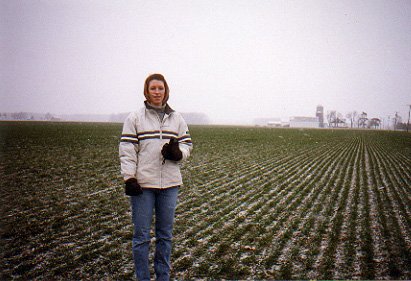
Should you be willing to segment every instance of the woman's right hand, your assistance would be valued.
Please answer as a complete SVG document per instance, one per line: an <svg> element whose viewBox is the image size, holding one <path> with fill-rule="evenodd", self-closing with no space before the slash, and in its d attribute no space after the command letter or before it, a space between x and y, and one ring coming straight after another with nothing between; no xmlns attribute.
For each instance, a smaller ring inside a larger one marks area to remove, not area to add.
<svg viewBox="0 0 411 281"><path fill-rule="evenodd" d="M125 194L129 196L137 196L143 193L143 190L139 184L138 185L137 179L133 178L129 178L125 183Z"/></svg>

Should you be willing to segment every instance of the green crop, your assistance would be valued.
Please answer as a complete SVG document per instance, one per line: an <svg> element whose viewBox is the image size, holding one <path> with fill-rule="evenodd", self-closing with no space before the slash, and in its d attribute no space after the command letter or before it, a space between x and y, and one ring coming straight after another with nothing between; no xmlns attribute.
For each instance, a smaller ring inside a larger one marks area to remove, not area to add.
<svg viewBox="0 0 411 281"><path fill-rule="evenodd" d="M204 126L190 126L194 147L192 157L182 165L184 185L180 190L174 232L172 264L172 278L180 279L411 279L411 133L363 130L278 129L255 127ZM126 280L134 278L131 250L132 229L129 201L124 194L118 159L118 147L122 124L100 123L0 122L0 193L1 280L51 279L66 280Z"/></svg>

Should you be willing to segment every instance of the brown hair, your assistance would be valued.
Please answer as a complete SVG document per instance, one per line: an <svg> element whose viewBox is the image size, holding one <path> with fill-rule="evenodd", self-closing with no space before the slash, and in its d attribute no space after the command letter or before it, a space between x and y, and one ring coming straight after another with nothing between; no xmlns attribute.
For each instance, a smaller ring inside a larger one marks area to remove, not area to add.
<svg viewBox="0 0 411 281"><path fill-rule="evenodd" d="M147 100L148 100L148 91L149 83L153 80L158 80L163 82L165 87L165 93L164 98L162 103L163 105L167 103L169 96L169 88L167 83L163 75L161 74L155 73L157 74L152 74L147 77L145 81L144 88L144 94Z"/></svg>

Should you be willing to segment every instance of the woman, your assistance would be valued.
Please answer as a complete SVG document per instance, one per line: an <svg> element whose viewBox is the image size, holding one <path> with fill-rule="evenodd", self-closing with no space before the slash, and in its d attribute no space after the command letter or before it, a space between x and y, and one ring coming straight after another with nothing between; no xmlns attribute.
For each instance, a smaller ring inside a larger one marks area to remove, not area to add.
<svg viewBox="0 0 411 281"><path fill-rule="evenodd" d="M134 229L132 244L133 256L135 264L136 275L138 280L150 280L149 261L150 230L154 209L155 217L155 229L156 245L154 261L154 266L157 280L169 280L170 274L170 261L172 242L171 243L174 216L177 200L178 190L182 183L182 179L180 171L180 163L189 157L192 147L192 142L186 123L180 114L171 109L167 103L169 96L169 87L162 74L153 74L147 77L144 86L144 93L146 100L143 108L130 114L124 122L121 140L119 147L119 153L121 165L121 173L125 181L125 193L130 196Z"/></svg>

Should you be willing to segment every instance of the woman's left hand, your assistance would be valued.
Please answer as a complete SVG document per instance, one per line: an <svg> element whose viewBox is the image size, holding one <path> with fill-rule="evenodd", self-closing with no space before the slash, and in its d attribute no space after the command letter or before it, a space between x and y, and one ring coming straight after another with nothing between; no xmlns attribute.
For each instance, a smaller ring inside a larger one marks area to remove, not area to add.
<svg viewBox="0 0 411 281"><path fill-rule="evenodd" d="M179 147L179 143L177 139L173 138L171 138L169 142L163 145L161 152L164 158L165 159L175 161L180 161L182 158L182 153Z"/></svg>

